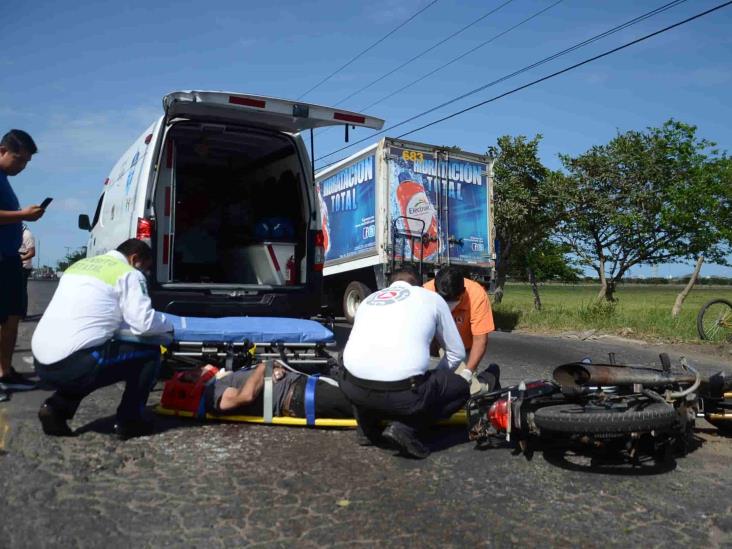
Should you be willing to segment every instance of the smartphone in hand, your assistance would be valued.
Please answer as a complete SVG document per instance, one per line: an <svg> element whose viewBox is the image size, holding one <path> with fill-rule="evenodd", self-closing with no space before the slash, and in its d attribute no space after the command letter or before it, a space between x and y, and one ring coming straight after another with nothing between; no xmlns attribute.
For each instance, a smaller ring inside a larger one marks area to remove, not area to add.
<svg viewBox="0 0 732 549"><path fill-rule="evenodd" d="M40 205L41 208L45 210L48 206L53 200L53 198L51 197L46 197Z"/></svg>

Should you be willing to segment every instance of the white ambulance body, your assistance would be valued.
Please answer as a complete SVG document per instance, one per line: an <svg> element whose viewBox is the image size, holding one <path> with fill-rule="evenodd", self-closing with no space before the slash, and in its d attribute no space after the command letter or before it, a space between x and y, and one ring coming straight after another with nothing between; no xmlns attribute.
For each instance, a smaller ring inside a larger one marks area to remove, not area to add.
<svg viewBox="0 0 732 549"><path fill-rule="evenodd" d="M311 165L300 131L333 125L346 125L380 129L384 121L344 110L273 98L225 92L188 91L170 93L163 98L164 115L150 126L118 160L107 178L92 220L82 214L78 226L89 231L88 256L105 253L130 237L141 238L151 244L155 255L150 294L157 309L188 316L309 316L319 311L323 262L323 236Z"/></svg>

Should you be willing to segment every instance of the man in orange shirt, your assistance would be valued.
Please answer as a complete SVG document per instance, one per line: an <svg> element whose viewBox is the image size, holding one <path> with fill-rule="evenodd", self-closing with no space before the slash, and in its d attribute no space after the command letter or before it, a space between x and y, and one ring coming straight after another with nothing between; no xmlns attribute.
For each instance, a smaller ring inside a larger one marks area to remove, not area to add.
<svg viewBox="0 0 732 549"><path fill-rule="evenodd" d="M448 304L466 350L467 358L464 369L470 373L462 375L472 377L487 349L488 334L495 329L490 302L483 287L476 282L464 277L459 268L452 266L441 268L435 279L428 282L423 286L427 289L437 292Z"/></svg>

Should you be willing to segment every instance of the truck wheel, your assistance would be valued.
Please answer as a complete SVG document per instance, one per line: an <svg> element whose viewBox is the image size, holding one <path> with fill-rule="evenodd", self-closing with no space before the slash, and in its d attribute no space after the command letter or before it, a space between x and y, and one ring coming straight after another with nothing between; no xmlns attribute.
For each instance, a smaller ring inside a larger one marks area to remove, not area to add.
<svg viewBox="0 0 732 549"><path fill-rule="evenodd" d="M361 302L371 293L371 289L363 283L356 281L352 281L347 285L343 298L343 312L347 321L352 324L354 321L357 309Z"/></svg>
<svg viewBox="0 0 732 549"><path fill-rule="evenodd" d="M536 410L534 418L535 424L542 430L557 432L579 434L620 433L627 433L667 428L672 426L677 419L676 412L673 407L665 403L655 402L650 403L642 401L627 410L615 410L592 406L584 406L577 404L565 404L545 407Z"/></svg>

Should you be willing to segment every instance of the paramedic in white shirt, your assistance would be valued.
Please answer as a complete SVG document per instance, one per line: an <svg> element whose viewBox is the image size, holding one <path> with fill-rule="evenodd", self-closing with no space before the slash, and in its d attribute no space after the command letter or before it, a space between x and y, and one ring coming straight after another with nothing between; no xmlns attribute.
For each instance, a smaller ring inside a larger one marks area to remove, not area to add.
<svg viewBox="0 0 732 549"><path fill-rule="evenodd" d="M416 458L425 458L430 452L418 438L419 432L438 419L448 417L461 408L469 397L469 382L453 372L465 357L464 346L447 304L439 295L422 287L419 274L412 267L406 266L393 273L391 286L372 294L361 303L357 311L353 328L343 354L344 376L340 388L353 405L359 426L359 439L361 444L378 443L382 437L395 446L404 454ZM446 352L438 368L430 371L430 344L435 337ZM380 424L381 420L390 420L389 425L381 432Z"/></svg>
<svg viewBox="0 0 732 549"><path fill-rule="evenodd" d="M129 329L133 335L142 336L172 332L173 328L165 316L152 308L143 272L151 268L153 255L150 246L138 239L129 239L107 254L84 259L73 264L65 272L51 301L41 319L32 338L32 349L36 370L41 380L54 387L57 391L40 407L39 416L44 432L49 435L68 436L73 434L66 421L72 418L82 399L97 389L122 381L127 383L117 411L116 433L123 439L151 432L150 424L143 419L143 411L150 391L157 378L160 355L159 344L120 341L112 338L118 329Z"/></svg>

